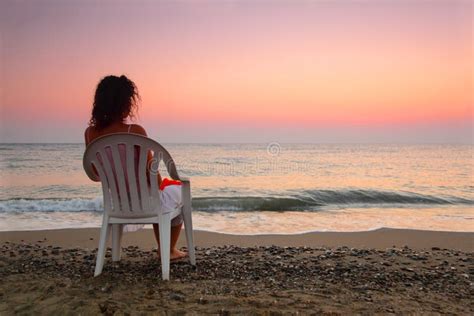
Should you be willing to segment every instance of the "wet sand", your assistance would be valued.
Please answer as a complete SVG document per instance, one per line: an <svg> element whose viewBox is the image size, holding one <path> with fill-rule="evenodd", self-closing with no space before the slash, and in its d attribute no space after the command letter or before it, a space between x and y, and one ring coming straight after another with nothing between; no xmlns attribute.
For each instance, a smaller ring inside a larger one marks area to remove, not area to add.
<svg viewBox="0 0 474 316"><path fill-rule="evenodd" d="M196 232L197 268L192 268L185 259L172 264L170 282L161 281L161 272L151 231L147 230L128 234L124 236L122 261L112 264L109 253L102 275L93 279L98 229L69 229L64 231L0 232L0 314L118 314L210 313L217 314L288 314L334 313L338 314L359 313L437 313L472 314L474 310L472 299L474 292L474 233L457 233L383 229L371 232L351 233L315 233L292 235L243 236Z"/></svg>
<svg viewBox="0 0 474 316"><path fill-rule="evenodd" d="M200 231L194 233L196 246L205 247L229 245L244 246L264 246L268 245L287 246L327 246L332 247L343 246L363 248L376 248L383 249L394 246L399 247L408 246L414 249L428 249L432 247L436 247L468 251L474 251L474 233L468 232L447 232L400 229L379 229L379 230L360 232L318 232L289 235L237 235ZM45 244L64 247L73 247L96 248L98 244L99 228L86 228L84 229L68 229L33 231L0 232L0 243L7 241L16 243L41 241ZM156 246L151 229L144 229L137 232L124 234L123 246L139 246L143 248L151 248ZM184 234L182 234L177 246L185 246Z"/></svg>

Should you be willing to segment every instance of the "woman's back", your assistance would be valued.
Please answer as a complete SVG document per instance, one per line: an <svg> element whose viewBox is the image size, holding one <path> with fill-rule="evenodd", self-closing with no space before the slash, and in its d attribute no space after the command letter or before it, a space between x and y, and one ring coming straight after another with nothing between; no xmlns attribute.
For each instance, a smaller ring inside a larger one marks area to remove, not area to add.
<svg viewBox="0 0 474 316"><path fill-rule="evenodd" d="M86 145L87 145L94 140L99 137L111 134L118 133L132 133L147 136L146 132L140 125L134 124L126 124L121 122L117 122L111 124L108 126L101 129L98 129L90 125L85 131L85 141Z"/></svg>

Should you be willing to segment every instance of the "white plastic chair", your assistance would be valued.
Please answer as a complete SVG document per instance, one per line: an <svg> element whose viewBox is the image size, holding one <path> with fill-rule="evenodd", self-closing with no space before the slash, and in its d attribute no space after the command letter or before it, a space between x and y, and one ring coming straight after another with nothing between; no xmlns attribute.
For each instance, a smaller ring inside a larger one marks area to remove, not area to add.
<svg viewBox="0 0 474 316"><path fill-rule="evenodd" d="M83 166L89 178L96 181L100 180L102 185L104 204L104 212L94 276L100 275L103 267L106 249L106 243L110 232L112 229L112 261L119 261L121 256L121 241L124 224L159 224L159 230L162 271L163 280L169 280L170 262L170 244L171 220L182 213L183 217L189 258L192 265L196 264L193 238L190 179L179 177L173 160L167 150L158 143L142 135L126 133L115 133L98 138L88 145L83 158ZM158 171L158 165L162 160L165 164L170 178L182 181L182 205L170 212L162 212L157 175L153 171ZM122 166L119 145L125 146L125 162L127 177ZM147 180L147 168L151 168L147 158L149 150L153 153L152 170ZM138 158L138 170L136 175L137 162ZM139 157L135 156L139 150ZM94 166L99 176L94 171Z"/></svg>

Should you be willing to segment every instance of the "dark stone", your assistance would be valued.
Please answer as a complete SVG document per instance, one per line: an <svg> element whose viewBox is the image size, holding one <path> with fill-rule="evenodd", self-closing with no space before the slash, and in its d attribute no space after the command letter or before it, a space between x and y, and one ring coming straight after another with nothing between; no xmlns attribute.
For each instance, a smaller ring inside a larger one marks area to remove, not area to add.
<svg viewBox="0 0 474 316"><path fill-rule="evenodd" d="M184 302L185 300L185 296L182 294L173 292L169 295L170 299L178 301L180 301Z"/></svg>

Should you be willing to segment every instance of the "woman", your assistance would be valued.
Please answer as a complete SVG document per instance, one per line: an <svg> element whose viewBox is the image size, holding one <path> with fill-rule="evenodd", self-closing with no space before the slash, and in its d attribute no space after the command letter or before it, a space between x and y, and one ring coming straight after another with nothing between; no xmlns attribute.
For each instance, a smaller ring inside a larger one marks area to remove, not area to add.
<svg viewBox="0 0 474 316"><path fill-rule="evenodd" d="M129 79L123 75L119 77L115 76L107 76L101 80L96 89L89 127L85 131L85 140L86 146L96 138L110 134L126 132L147 136L145 129L141 126L136 124L125 124L128 118L133 118L137 108L137 104L140 99L136 85ZM178 259L183 257L187 254L181 251L176 248L176 244L180 234L183 221L181 215L172 220L171 235L171 250L170 259ZM171 200L181 200L179 182L167 180L162 181L160 174L158 172L158 183L161 191L163 189L163 195ZM158 224L153 225L155 237L159 248L159 237ZM147 159L151 160L151 153Z"/></svg>

